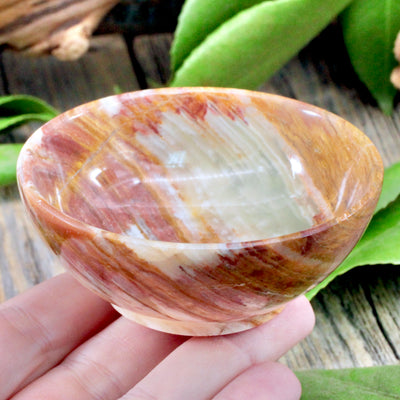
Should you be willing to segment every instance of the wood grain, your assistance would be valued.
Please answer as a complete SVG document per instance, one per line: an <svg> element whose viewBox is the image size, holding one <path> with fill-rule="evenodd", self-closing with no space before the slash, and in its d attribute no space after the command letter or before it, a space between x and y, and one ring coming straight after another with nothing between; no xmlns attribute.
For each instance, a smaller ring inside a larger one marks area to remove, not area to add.
<svg viewBox="0 0 400 400"><path fill-rule="evenodd" d="M137 54L141 66L147 79L147 83L149 87L156 86L163 86L170 80L170 68L169 70L170 59L169 51L172 41L172 35L167 33L162 34L152 35L143 35L136 37L132 44L135 54Z"/></svg>
<svg viewBox="0 0 400 400"><path fill-rule="evenodd" d="M283 362L296 369L319 368L333 368L393 364L400 362L400 308L398 298L400 290L400 275L398 267L389 265L361 267L338 278L319 294L312 302L317 318L316 326L312 334L283 358ZM333 111L353 123L368 135L381 152L385 165L389 165L400 160L400 108L398 104L392 117L382 114L352 70L336 27L332 26L325 31L263 86L263 90L299 99ZM113 40L95 48L79 62L71 64L67 63L61 64L49 59L28 60L10 53L3 53L3 66L5 74L4 91L29 93L39 95L61 109L65 109L87 100L112 92L115 81L123 91L137 88L127 52L122 41ZM23 218L16 188L12 187L0 190L0 253L0 300L6 299L59 271L59 266ZM136 57L148 79L149 87L157 80L160 85L167 80L168 72L163 60L168 59L168 50L171 36L144 36L136 39L134 48ZM164 72L157 72L157 62Z"/></svg>
<svg viewBox="0 0 400 400"><path fill-rule="evenodd" d="M27 93L38 96L48 102L61 111L71 108L79 104L105 96L111 95L119 91L129 91L138 89L138 85L135 77L132 72L132 66L123 39L117 35L98 36L93 41L89 52L79 60L66 63L50 57L32 58L24 57L11 51L5 51L2 56L2 60L6 81L6 90L11 93Z"/></svg>

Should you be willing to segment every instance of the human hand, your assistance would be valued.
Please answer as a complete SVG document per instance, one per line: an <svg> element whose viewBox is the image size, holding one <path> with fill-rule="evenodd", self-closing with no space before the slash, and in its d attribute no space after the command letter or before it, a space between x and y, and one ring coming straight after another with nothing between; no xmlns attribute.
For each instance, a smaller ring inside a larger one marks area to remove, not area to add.
<svg viewBox="0 0 400 400"><path fill-rule="evenodd" d="M284 400L299 399L301 390L298 380L288 368L276 362L279 358L312 330L315 316L306 298L301 297L289 303L283 312L267 323L245 332L216 337L197 337L189 338L167 334L148 329L119 316L110 305L84 288L69 275L63 273L0 305L0 400L51 400L111 400L115 399L134 400L190 400L277 399Z"/></svg>

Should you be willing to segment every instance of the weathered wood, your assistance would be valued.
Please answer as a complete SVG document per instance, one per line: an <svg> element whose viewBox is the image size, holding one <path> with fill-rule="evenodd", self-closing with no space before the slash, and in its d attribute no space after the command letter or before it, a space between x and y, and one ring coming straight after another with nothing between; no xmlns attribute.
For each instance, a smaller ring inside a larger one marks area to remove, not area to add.
<svg viewBox="0 0 400 400"><path fill-rule="evenodd" d="M149 87L165 86L170 78L170 71L169 67L170 63L170 58L169 51L172 41L172 35L167 33L154 35L143 35L136 37L132 44L134 51L134 53L138 55L138 59L147 79L147 83Z"/></svg>
<svg viewBox="0 0 400 400"><path fill-rule="evenodd" d="M343 368L357 366L368 366L390 364L395 364L399 362L400 336L399 329L390 329L399 323L398 293L400 288L400 277L397 267L391 266L364 266L337 279L319 294L312 302L316 315L316 325L313 333L284 357L284 362L296 369L321 368Z"/></svg>
<svg viewBox="0 0 400 400"><path fill-rule="evenodd" d="M39 239L37 232L27 219L21 204L16 186L5 188L0 188L0 252L1 256L0 263L0 301L3 301L56 274L63 271L57 259Z"/></svg>
<svg viewBox="0 0 400 400"><path fill-rule="evenodd" d="M118 4L110 11L100 24L97 32L102 33L116 32L132 36L136 36L146 34L173 32L176 27L178 17L183 4L185 0L120 0Z"/></svg>
<svg viewBox="0 0 400 400"><path fill-rule="evenodd" d="M107 35L93 38L89 52L80 59L73 62L66 63L50 57L33 58L27 58L11 51L5 51L2 56L3 63L7 81L7 90L11 93L25 93L38 96L61 111L65 110L94 99L114 94L119 91L126 91L137 90L138 86L126 48L124 40L118 35Z"/></svg>
<svg viewBox="0 0 400 400"><path fill-rule="evenodd" d="M62 60L73 60L78 58L89 49L89 37L106 14L120 0L54 0L38 1L24 0L12 1L6 0L0 7L0 44L7 44L16 49L35 55L49 53Z"/></svg>
<svg viewBox="0 0 400 400"><path fill-rule="evenodd" d="M399 362L400 344L400 308L398 300L400 289L400 270L394 266L370 266L354 270L335 280L312 301L317 320L313 333L284 357L283 362L296 369L317 368L332 368L392 364ZM330 28L313 42L263 86L263 90L299 99L335 112L361 128L376 144L382 155L386 166L400 160L399 104L392 117L384 116L358 80L353 71L334 28ZM123 91L137 88L130 66L126 50L121 40L99 38L100 42L81 60L73 63L61 63L48 58L28 60L9 53L3 55L4 66L7 79L4 90L12 92L24 92L40 96L62 110L88 100L112 93L115 83ZM0 189L0 297L1 301L60 271L59 266L23 217L16 187ZM150 83L156 81L161 84L167 80L168 74L165 63L168 58L168 50L171 36L147 36L136 39L134 49ZM157 71L157 62L162 72Z"/></svg>

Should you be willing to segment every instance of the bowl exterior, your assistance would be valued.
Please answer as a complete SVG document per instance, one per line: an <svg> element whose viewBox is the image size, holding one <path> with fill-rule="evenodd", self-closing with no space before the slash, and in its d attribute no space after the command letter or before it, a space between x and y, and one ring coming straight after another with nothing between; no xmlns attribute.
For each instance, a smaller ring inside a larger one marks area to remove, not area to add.
<svg viewBox="0 0 400 400"><path fill-rule="evenodd" d="M279 312L286 303L316 285L338 266L354 247L364 231L372 215L380 193L383 171L381 160L374 146L355 128L355 140L360 140L364 152L373 162L370 169L357 171L363 185L368 185L368 192L355 207L345 207L350 203L351 191L344 196L333 191L325 203L345 209L339 216L323 217L312 228L282 236L251 241L240 241L229 243L179 243L132 238L122 233L111 232L85 223L66 214L52 205L36 187L34 177L35 171L34 148L40 144L42 132L34 135L22 152L18 165L18 180L22 199L31 218L50 247L61 259L69 271L83 284L111 303L125 316L149 327L172 333L190 335L216 335L241 331L259 325ZM273 102L310 110L303 103L268 95L263 95ZM309 173L317 180L325 179L324 170ZM300 113L289 122L299 124L305 114ZM303 141L297 136L293 141L293 146L300 146ZM175 89L170 93L189 92L191 89ZM92 111L97 105L93 103L86 107ZM281 107L275 112L275 118L284 118L278 114ZM52 131L51 121L45 131ZM350 129L349 124L344 122L344 129ZM74 117L86 109L84 105ZM332 118L329 113L327 120L330 125ZM166 88L162 93L169 93ZM247 91L240 94L246 96Z"/></svg>
<svg viewBox="0 0 400 400"><path fill-rule="evenodd" d="M290 300L307 291L336 268L356 244L371 217L371 211L366 207L339 223L323 226L281 239L209 246L200 244L187 245L132 239L81 224L46 205L35 193L25 190L23 194L29 213L46 241L63 262L68 270L83 284L114 305L125 316L149 327L172 333L190 335L216 335L240 331L256 326L271 318Z"/></svg>

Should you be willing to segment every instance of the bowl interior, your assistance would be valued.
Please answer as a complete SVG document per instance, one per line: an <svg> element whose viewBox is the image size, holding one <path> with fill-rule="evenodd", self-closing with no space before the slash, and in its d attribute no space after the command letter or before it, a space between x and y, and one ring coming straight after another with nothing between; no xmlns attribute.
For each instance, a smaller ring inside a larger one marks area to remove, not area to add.
<svg viewBox="0 0 400 400"><path fill-rule="evenodd" d="M271 95L236 90L198 89L165 89L118 95L84 105L59 116L33 135L27 145L33 183L40 195L55 208L80 221L106 230L139 238L175 242L193 242L214 243L259 240L305 230L333 219L338 221L363 205L364 198L377 189L371 186L372 178L379 169L378 156L370 141L351 124L327 112L302 103Z"/></svg>

